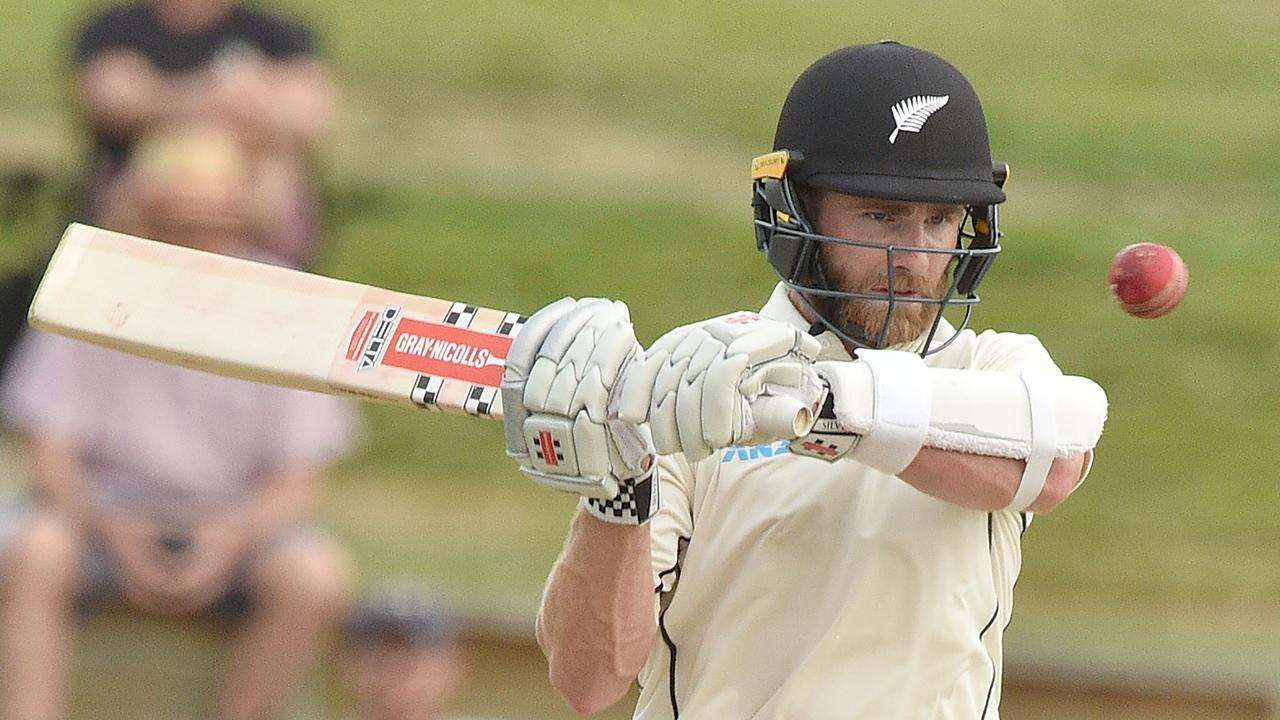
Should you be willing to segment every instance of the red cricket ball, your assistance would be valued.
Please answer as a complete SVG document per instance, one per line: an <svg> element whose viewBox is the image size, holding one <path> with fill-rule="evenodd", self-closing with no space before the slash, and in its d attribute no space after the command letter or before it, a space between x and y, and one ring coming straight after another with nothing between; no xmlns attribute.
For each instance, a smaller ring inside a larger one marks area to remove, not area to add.
<svg viewBox="0 0 1280 720"><path fill-rule="evenodd" d="M1175 251L1163 245L1148 242L1130 245L1120 250L1111 263L1107 279L1108 286L1112 296L1128 314L1141 318L1158 318L1172 311L1182 299L1188 283L1188 273L1185 263Z"/></svg>

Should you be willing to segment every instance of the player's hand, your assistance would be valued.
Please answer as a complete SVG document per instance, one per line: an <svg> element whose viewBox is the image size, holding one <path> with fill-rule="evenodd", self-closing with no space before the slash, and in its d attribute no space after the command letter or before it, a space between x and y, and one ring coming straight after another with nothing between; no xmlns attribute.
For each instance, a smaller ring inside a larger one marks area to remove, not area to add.
<svg viewBox="0 0 1280 720"><path fill-rule="evenodd" d="M653 446L647 425L624 423L617 418L615 409L620 381L628 367L644 354L636 339L625 304L601 299L575 300L567 297L538 311L524 324L507 357L502 394L507 453L519 461L520 470L543 485L583 495L586 509L603 520L625 524L644 523L657 507L657 487L653 479Z"/></svg>
<svg viewBox="0 0 1280 720"><path fill-rule="evenodd" d="M632 423L649 422L657 451L663 454L683 453L691 460L698 460L723 447L795 437L791 413L781 412L784 422L777 422L777 412L758 418L751 408L754 402L760 414L779 408L770 401L787 398L786 407L816 412L825 390L812 365L821 347L815 338L787 323L763 318L753 313L739 312L675 329L657 340L646 352L644 360L628 372L619 407L620 418Z"/></svg>

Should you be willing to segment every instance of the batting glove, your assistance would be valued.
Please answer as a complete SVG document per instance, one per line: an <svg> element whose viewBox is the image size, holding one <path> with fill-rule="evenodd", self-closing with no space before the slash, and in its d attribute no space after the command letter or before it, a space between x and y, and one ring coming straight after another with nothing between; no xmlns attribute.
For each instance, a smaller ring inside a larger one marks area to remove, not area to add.
<svg viewBox="0 0 1280 720"><path fill-rule="evenodd" d="M583 496L583 507L591 514L610 523L631 524L645 523L658 507L658 488L655 480L654 447L648 427L642 423L630 424L618 419L616 408L619 382L627 368L644 354L636 340L626 304L600 299L563 299L538 311L523 325L508 354L502 388L507 454L519 461L519 469L540 484Z"/></svg>
<svg viewBox="0 0 1280 720"><path fill-rule="evenodd" d="M804 434L809 429L796 427L796 409L805 408L811 418L820 406L825 387L812 367L821 347L816 339L792 325L741 312L678 328L661 337L646 353L644 359L627 374L619 408L620 416L629 423L649 422L656 448L662 454L681 453L694 462L721 448L739 444L765 442Z"/></svg>

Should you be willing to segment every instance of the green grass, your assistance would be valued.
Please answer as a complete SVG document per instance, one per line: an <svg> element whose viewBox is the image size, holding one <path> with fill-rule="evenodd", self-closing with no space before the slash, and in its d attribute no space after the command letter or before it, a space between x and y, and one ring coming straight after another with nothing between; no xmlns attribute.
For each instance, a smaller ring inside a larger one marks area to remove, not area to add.
<svg viewBox="0 0 1280 720"><path fill-rule="evenodd" d="M1275 219L1280 208L1280 124L1270 122L1280 22L1274 3L1250 0L1216 10L1191 1L1144 4L1031 2L887 3L652 3L382 2L373 6L324 0L287 2L318 25L345 92L344 113L323 158L335 204L323 271L405 290L528 311L565 294L613 296L630 302L643 341L682 321L761 303L771 276L752 248L744 178L747 159L770 146L777 108L795 74L819 53L841 44L892 37L934 48L963 68L984 97L996 154L1014 167L1005 220L1007 248L985 285L976 324L1035 332L1068 371L1094 377L1110 392L1111 414L1093 474L1076 496L1027 532L1018 611L1008 642L1127 648L1152 655L1275 656L1280 645L1280 488L1272 462L1280 413L1280 332L1274 324ZM369 407L368 444L336 474L327 511L363 564L366 580L392 573L425 578L482 606L530 607L560 543L572 501L534 488L509 467L496 425ZM66 178L78 147L60 59L69 21L94 4L57 0L8 13L0 60L0 167L29 161ZM1107 262L1122 245L1149 239L1174 245L1191 267L1191 291L1176 313L1158 322L1129 319L1112 305L1103 286ZM22 257L34 224L0 228L6 266Z"/></svg>

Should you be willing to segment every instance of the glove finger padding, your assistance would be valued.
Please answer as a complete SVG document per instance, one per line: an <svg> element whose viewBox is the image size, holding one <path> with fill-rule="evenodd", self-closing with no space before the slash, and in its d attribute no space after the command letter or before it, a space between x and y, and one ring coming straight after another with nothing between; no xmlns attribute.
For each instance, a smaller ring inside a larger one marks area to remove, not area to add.
<svg viewBox="0 0 1280 720"><path fill-rule="evenodd" d="M667 354L654 346L645 352L644 358L630 366L626 375L621 381L621 391L618 395L617 413L620 419L628 423L638 424L647 422L650 417L651 405L657 407L666 391L658 387L657 378L666 366Z"/></svg>
<svg viewBox="0 0 1280 720"><path fill-rule="evenodd" d="M568 355L568 351L586 327L601 328L617 324L629 324L629 312L624 303L594 298L588 298L577 301L577 305L568 313L563 314L547 332L545 338L537 351L538 357L548 357L558 363Z"/></svg>
<svg viewBox="0 0 1280 720"><path fill-rule="evenodd" d="M607 329L593 349L587 364L601 372L601 380L604 385L611 388L617 385L624 365L630 356L643 356L643 350L636 340L631 324L626 322Z"/></svg>
<svg viewBox="0 0 1280 720"><path fill-rule="evenodd" d="M720 342L713 336L699 332L690 333L690 340L697 342L683 343L677 348L674 357L682 357L688 353L689 362L685 372L687 379L703 375L712 364L721 360L729 354L724 343Z"/></svg>
<svg viewBox="0 0 1280 720"><path fill-rule="evenodd" d="M722 328L716 328L713 335L728 346L727 353L746 355L753 365L773 359L782 357L795 350L797 343L796 339L799 331L788 326L785 332L777 332L783 328L771 328L766 331L726 336ZM736 332L749 325L730 325Z"/></svg>
<svg viewBox="0 0 1280 720"><path fill-rule="evenodd" d="M617 378L623 363L638 349L624 304L588 300L562 319L548 335L544 345L539 351L525 386L523 404L531 412L540 411L570 416L585 407L595 422L603 423L606 418L607 397Z"/></svg>
<svg viewBox="0 0 1280 720"><path fill-rule="evenodd" d="M679 452L682 446L678 430L677 415L679 392L688 363L688 358L674 360L668 355L660 355L656 358L657 376L653 382L650 406L645 413L653 435L656 449L663 454Z"/></svg>
<svg viewBox="0 0 1280 720"><path fill-rule="evenodd" d="M681 451L691 460L698 460L708 455L711 451L704 434L702 407L706 377L705 372L694 376L686 376L682 378L676 396L674 419L676 427L663 433L664 436L673 435L679 437L679 445L669 450L672 452ZM655 447L660 452L667 452L666 448L658 447L655 442ZM662 419L669 422L669 418Z"/></svg>
<svg viewBox="0 0 1280 720"><path fill-rule="evenodd" d="M528 374L527 378L521 384L522 392L520 400L522 406L530 412L541 412L547 410L549 403L548 398L551 392L559 372L555 363L538 357Z"/></svg>
<svg viewBox="0 0 1280 720"><path fill-rule="evenodd" d="M631 423L645 423L659 408L665 408L668 401L674 401L675 394L687 366L687 362L700 338L691 336L691 331L697 326L685 326L668 332L654 342L646 352L644 360L629 368L623 384L618 411L620 418ZM685 353L673 352L684 342L691 348ZM681 359L672 361L673 355Z"/></svg>
<svg viewBox="0 0 1280 720"><path fill-rule="evenodd" d="M809 363L800 361L786 362L781 361L762 366L756 369L743 381L742 385L744 392L755 391L762 391L767 386L799 387L805 380L805 374L809 367Z"/></svg>
<svg viewBox="0 0 1280 720"><path fill-rule="evenodd" d="M559 321L578 306L578 302L572 298L565 297L544 307L532 315L522 326L512 343L505 362L504 379L523 381L527 376L548 334Z"/></svg>
<svg viewBox="0 0 1280 720"><path fill-rule="evenodd" d="M705 374L701 404L701 416L702 434L708 450L726 447L752 435L752 428L748 427L749 413L744 413L744 396L741 390L741 380L747 368L748 358L742 355L730 355L711 365Z"/></svg>
<svg viewBox="0 0 1280 720"><path fill-rule="evenodd" d="M694 461L719 448L748 441L758 441L749 403L768 391L804 399L804 406L816 406L821 389L810 366L821 348L817 340L788 324L763 318L751 313L737 313L672 330L655 342L647 352L645 363L629 370L621 395L620 416L630 422L650 421L656 450L665 454L681 452ZM791 425L774 423L770 427L787 427Z"/></svg>
<svg viewBox="0 0 1280 720"><path fill-rule="evenodd" d="M573 425L574 446L578 449L578 473L588 477L599 478L608 476L611 465L607 433L603 425L592 422L582 413L575 418Z"/></svg>
<svg viewBox="0 0 1280 720"><path fill-rule="evenodd" d="M632 358L643 357L643 351L635 338L631 325L627 323L606 329L597 341L587 361L588 373L571 403L571 409L584 408L590 413L593 422L605 423L611 415L610 402L625 366L632 362Z"/></svg>

